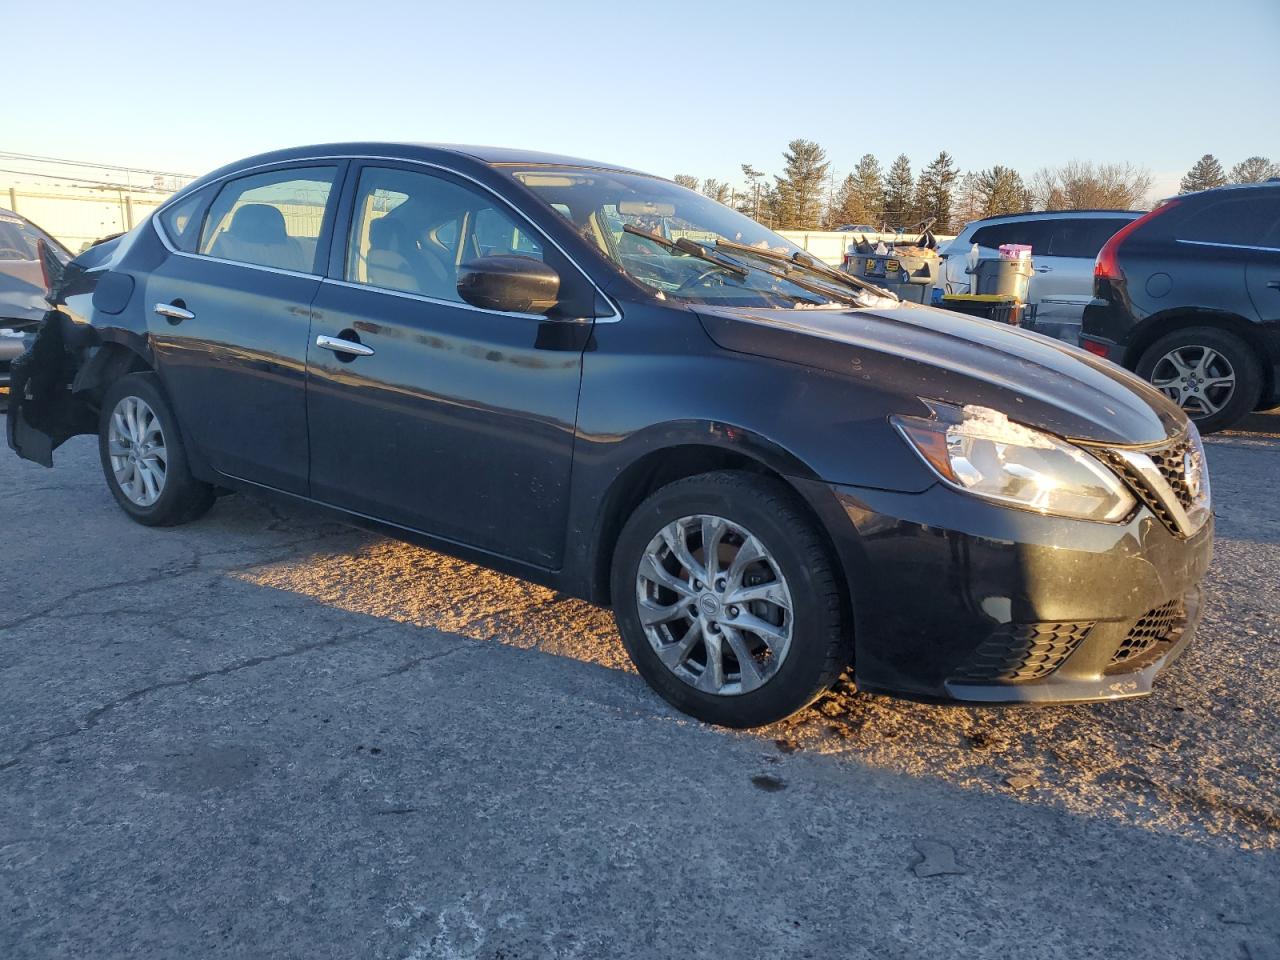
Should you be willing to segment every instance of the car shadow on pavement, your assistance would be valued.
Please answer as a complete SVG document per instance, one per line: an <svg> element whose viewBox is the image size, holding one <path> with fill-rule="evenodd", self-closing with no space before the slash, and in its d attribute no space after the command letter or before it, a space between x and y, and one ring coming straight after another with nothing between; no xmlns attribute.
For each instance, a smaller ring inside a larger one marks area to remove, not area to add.
<svg viewBox="0 0 1280 960"><path fill-rule="evenodd" d="M1247 848L1280 847L1280 803L1272 786L1278 782L1274 732L1280 723L1270 683L1254 669L1268 642L1263 630L1230 630L1230 618L1211 604L1199 642L1161 681L1151 699L1087 706L999 709L924 705L858 693L847 676L834 690L794 718L749 734L769 741L780 756L806 752L955 784L963 787L1190 836L1215 836ZM399 542L361 535L361 541L235 572L240 580L383 620L414 625L479 642L496 642L634 674L608 611L531 584ZM1258 726L1237 724L1222 716L1232 705L1251 711Z"/></svg>

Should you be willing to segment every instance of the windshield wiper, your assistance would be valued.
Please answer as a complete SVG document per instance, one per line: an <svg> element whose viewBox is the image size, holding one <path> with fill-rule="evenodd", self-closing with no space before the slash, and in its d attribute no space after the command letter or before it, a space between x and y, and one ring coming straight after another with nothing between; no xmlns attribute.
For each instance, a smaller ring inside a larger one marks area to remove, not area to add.
<svg viewBox="0 0 1280 960"><path fill-rule="evenodd" d="M819 275L843 286L863 290L898 301L902 299L891 291L868 282L851 274L838 270L807 254L799 251L789 255L762 248L721 239L717 241L716 246L758 257L791 267L798 267Z"/></svg>
<svg viewBox="0 0 1280 960"><path fill-rule="evenodd" d="M660 235L642 229L626 223L622 229L626 232L647 239L669 250L678 251L705 260L744 280L750 272L747 268L733 260L716 255L712 249L684 238L672 241Z"/></svg>

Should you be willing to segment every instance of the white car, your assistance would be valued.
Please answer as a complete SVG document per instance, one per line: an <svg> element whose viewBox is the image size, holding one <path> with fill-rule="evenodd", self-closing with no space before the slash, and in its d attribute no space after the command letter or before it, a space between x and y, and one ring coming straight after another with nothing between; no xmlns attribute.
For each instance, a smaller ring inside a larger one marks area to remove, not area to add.
<svg viewBox="0 0 1280 960"><path fill-rule="evenodd" d="M970 293L971 276L966 272L969 251L976 242L982 259L997 258L1002 244L1024 244L1032 247L1033 274L1029 283L1028 302L1038 306L1032 329L1077 345L1084 308L1093 297L1093 268L1096 255L1104 243L1125 224L1143 215L1140 211L1103 210L1076 210L1068 211L1020 213L969 222L943 252L939 285L946 294Z"/></svg>

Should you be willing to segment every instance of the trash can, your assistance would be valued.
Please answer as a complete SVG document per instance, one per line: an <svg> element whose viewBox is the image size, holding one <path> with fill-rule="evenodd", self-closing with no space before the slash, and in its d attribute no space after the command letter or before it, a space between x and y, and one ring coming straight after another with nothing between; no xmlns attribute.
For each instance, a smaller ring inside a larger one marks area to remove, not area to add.
<svg viewBox="0 0 1280 960"><path fill-rule="evenodd" d="M1030 278L1033 272L1032 261L1028 259L1000 259L980 259L974 272L975 282L973 292L979 295L992 295L1012 297L1023 301L1027 299Z"/></svg>
<svg viewBox="0 0 1280 960"><path fill-rule="evenodd" d="M848 271L871 283L889 290L904 300L926 304L930 299L930 292L937 279L940 260L932 251L920 252L918 247L909 251L890 251L883 254L854 254L849 260Z"/></svg>
<svg viewBox="0 0 1280 960"><path fill-rule="evenodd" d="M1036 305L1025 303L1014 297L988 294L976 295L947 295L942 297L940 305L946 309L1013 326L1033 326L1037 310Z"/></svg>

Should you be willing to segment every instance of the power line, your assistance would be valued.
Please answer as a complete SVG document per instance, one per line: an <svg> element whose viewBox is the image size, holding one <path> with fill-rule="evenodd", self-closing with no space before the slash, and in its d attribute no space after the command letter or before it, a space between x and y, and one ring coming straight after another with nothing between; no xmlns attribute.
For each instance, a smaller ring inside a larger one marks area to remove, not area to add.
<svg viewBox="0 0 1280 960"><path fill-rule="evenodd" d="M145 174L149 175L195 179L196 175L171 171L164 171L95 162L73 160L67 159L0 151L0 155L2 159L86 167L120 172ZM6 171L10 172L31 172L29 171Z"/></svg>

